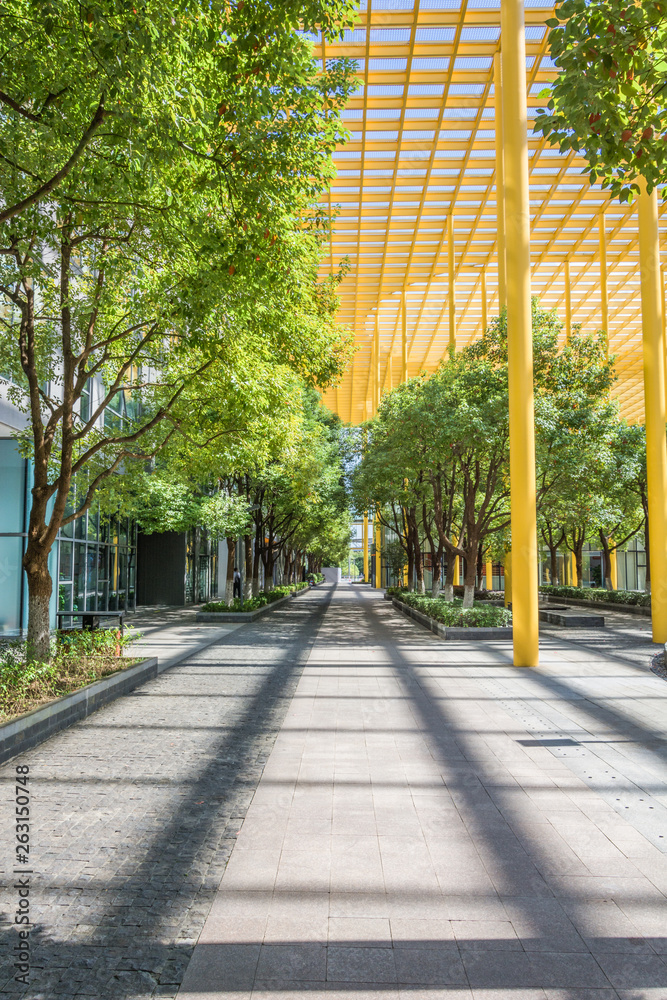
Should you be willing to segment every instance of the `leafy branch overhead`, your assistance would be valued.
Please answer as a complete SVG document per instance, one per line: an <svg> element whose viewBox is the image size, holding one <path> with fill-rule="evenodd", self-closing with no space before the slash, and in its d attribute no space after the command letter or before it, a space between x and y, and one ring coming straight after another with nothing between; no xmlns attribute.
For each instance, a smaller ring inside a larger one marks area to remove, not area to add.
<svg viewBox="0 0 667 1000"><path fill-rule="evenodd" d="M593 184L598 181L621 201L629 201L638 189L638 180L644 177L649 190L667 184L667 3L662 0L565 0L556 6L555 17L548 20L550 54L560 72L552 86L548 106L536 117L535 128L564 152L575 151L587 160L585 171Z"/></svg>

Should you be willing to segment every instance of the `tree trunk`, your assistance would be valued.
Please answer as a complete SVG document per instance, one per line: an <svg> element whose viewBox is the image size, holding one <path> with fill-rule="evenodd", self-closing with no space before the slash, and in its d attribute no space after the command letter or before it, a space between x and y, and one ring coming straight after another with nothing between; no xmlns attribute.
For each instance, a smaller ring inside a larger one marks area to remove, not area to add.
<svg viewBox="0 0 667 1000"><path fill-rule="evenodd" d="M432 590L431 595L433 599L438 598L440 594L442 573L442 546L439 546L437 552L432 554Z"/></svg>
<svg viewBox="0 0 667 1000"><path fill-rule="evenodd" d="M414 576L415 560L414 547L411 532L408 525L407 537L406 540L407 544L408 584L408 592L414 592Z"/></svg>
<svg viewBox="0 0 667 1000"><path fill-rule="evenodd" d="M483 550L482 544L480 542L478 546L477 557L476 578L478 582L479 590L486 589L486 581L484 569Z"/></svg>
<svg viewBox="0 0 667 1000"><path fill-rule="evenodd" d="M577 575L577 585L579 588L583 587L583 540L575 545L575 560Z"/></svg>
<svg viewBox="0 0 667 1000"><path fill-rule="evenodd" d="M557 559L558 553L558 546L549 545L550 559L550 581L552 586L558 586L558 563Z"/></svg>
<svg viewBox="0 0 667 1000"><path fill-rule="evenodd" d="M477 549L477 542L467 545L467 555L465 559L464 593L463 598L463 608L468 609L472 608L474 604L474 596L476 575Z"/></svg>
<svg viewBox="0 0 667 1000"><path fill-rule="evenodd" d="M455 572L455 564L456 558L454 554L448 551L447 554L447 563L443 596L445 601L450 603L454 600L453 583Z"/></svg>
<svg viewBox="0 0 667 1000"><path fill-rule="evenodd" d="M611 575L611 550L609 544L609 540L603 531L599 530L599 535L602 547L603 558L602 573L603 586L610 592L614 589L612 584Z"/></svg>
<svg viewBox="0 0 667 1000"><path fill-rule="evenodd" d="M244 535L244 570L243 593L244 599L247 600L252 596L253 584L253 563L252 540L251 535Z"/></svg>
<svg viewBox="0 0 667 1000"><path fill-rule="evenodd" d="M28 585L28 610L27 655L29 662L48 662L50 658L50 599L53 586L48 567L48 551L44 553L31 551L29 546L24 559Z"/></svg>
<svg viewBox="0 0 667 1000"><path fill-rule="evenodd" d="M227 606L231 606L233 599L233 582L235 561L236 543L236 538L226 537L227 549L227 562L225 588L225 602Z"/></svg>

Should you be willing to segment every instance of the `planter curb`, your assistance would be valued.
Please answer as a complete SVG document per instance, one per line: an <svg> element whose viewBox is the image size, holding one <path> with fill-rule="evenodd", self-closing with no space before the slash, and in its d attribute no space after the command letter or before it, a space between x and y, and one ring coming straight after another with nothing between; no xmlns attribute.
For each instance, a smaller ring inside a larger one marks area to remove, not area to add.
<svg viewBox="0 0 667 1000"><path fill-rule="evenodd" d="M512 626L482 627L448 627L412 608L395 598L391 598L392 606L397 610L445 640L475 639L480 640L511 639L513 633Z"/></svg>
<svg viewBox="0 0 667 1000"><path fill-rule="evenodd" d="M158 676L158 657L152 657L91 683L82 688L10 721L0 725L0 764L22 752L38 745L53 735L89 715L120 696L130 692L145 682Z"/></svg>

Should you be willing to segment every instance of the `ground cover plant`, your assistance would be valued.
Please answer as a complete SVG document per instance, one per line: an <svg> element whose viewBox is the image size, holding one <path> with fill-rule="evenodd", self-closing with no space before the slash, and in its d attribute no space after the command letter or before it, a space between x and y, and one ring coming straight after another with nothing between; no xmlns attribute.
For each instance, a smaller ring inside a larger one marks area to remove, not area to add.
<svg viewBox="0 0 667 1000"><path fill-rule="evenodd" d="M51 655L48 662L32 662L27 655L26 641L16 641L0 644L0 721L6 721L79 689L94 681L132 665L139 661L122 655L135 637L132 631L125 631L122 635L115 629L101 629L96 631L84 630L57 632L51 639Z"/></svg>
<svg viewBox="0 0 667 1000"><path fill-rule="evenodd" d="M463 608L463 600L455 598L452 602L448 602L441 598L435 598L401 589L394 595L404 604L432 618L447 627L461 627L468 628L509 626L512 622L512 611L506 608L486 605L475 605L471 608Z"/></svg>
<svg viewBox="0 0 667 1000"><path fill-rule="evenodd" d="M568 586L540 586L539 591L545 595L568 599L584 600L594 602L601 602L650 607L652 602L649 594L633 591L626 591L620 590L612 591L601 588L583 588Z"/></svg>

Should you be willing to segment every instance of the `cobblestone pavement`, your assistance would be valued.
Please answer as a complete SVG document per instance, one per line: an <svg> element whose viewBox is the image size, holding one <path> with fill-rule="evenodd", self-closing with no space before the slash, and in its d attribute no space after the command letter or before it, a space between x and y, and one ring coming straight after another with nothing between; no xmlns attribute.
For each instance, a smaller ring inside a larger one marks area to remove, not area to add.
<svg viewBox="0 0 667 1000"><path fill-rule="evenodd" d="M401 615L368 588L337 587L245 819L183 981L178 1000L410 1000L667 1000L667 686L648 669L653 647L646 622L620 615L604 630L543 630L539 668L514 669L510 642L442 641Z"/></svg>
<svg viewBox="0 0 667 1000"><path fill-rule="evenodd" d="M0 768L3 872L1 996L37 1000L77 997L133 999L174 997L206 917L240 827L292 697L331 592L320 588L241 628L151 682ZM14 775L17 764L30 766L32 829L32 978L28 988L15 983L12 952L16 937L13 921L17 895L12 885Z"/></svg>

